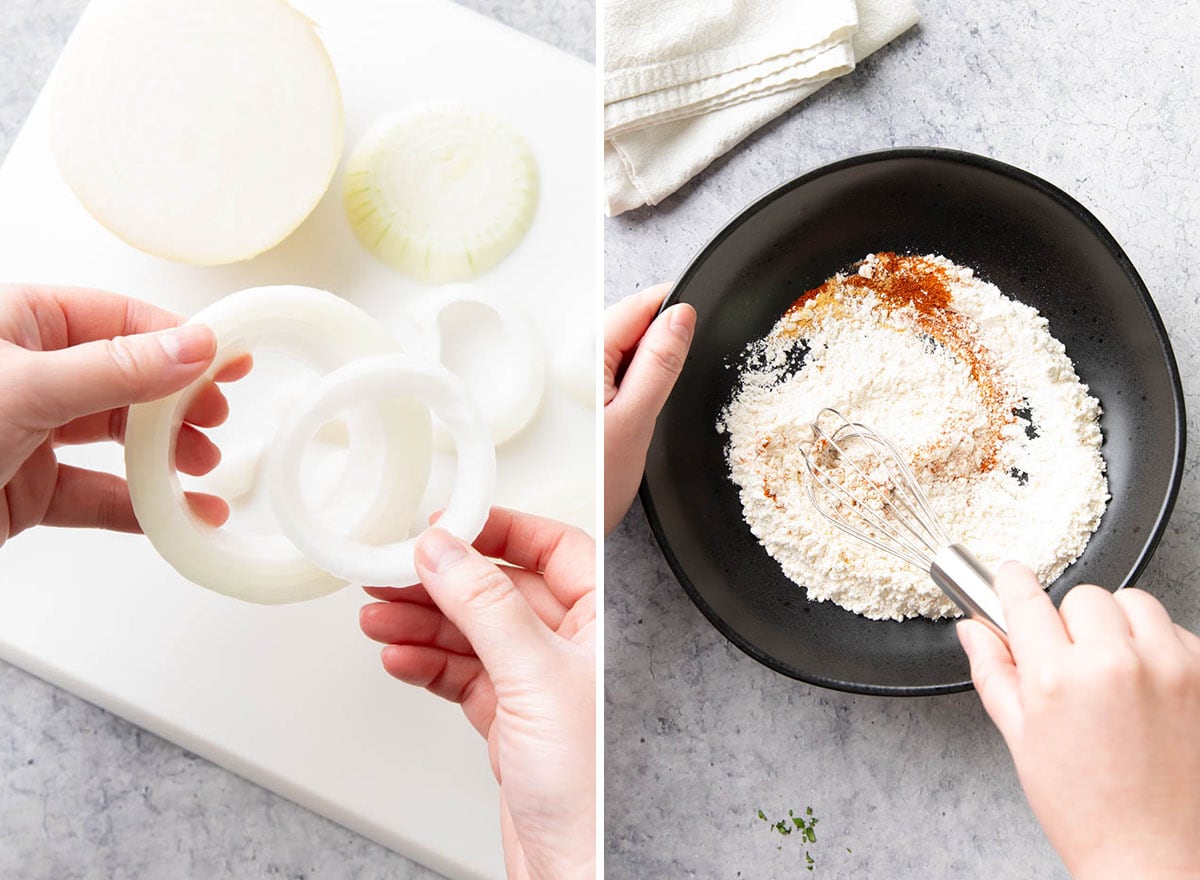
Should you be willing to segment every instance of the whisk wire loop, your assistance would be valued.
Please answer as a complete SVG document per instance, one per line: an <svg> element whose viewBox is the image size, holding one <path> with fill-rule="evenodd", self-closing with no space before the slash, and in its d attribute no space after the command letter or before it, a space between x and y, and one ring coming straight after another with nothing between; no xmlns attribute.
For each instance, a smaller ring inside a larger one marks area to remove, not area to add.
<svg viewBox="0 0 1200 880"><path fill-rule="evenodd" d="M815 449L801 448L807 474L803 475L805 491L815 510L829 523L853 537L923 570L968 616L989 625L1002 639L1006 639L1004 615L989 572L965 547L954 542L943 529L911 469L894 445L865 425L851 421L835 409L825 407L811 425ZM840 424L830 434L820 421L831 418ZM824 454L836 464L826 470L818 459ZM850 479L851 487L841 484L835 471Z"/></svg>
<svg viewBox="0 0 1200 880"><path fill-rule="evenodd" d="M839 529L879 549L899 556L909 563L922 568L928 567L924 559L924 552L921 545L911 541L893 530L884 519L837 483L826 477L823 471L814 466L812 459L806 454L806 465L810 479L805 481L806 494L816 510L823 518ZM814 488L814 482L842 504L846 514L856 517L872 530L890 539L896 547L873 538L871 533L853 527L842 518L830 512L818 498Z"/></svg>
<svg viewBox="0 0 1200 880"><path fill-rule="evenodd" d="M815 440L824 448L831 449L839 465L849 470L862 484L869 497L860 498L830 477L807 450L802 450L808 477L805 481L806 494L820 515L834 526L879 549L891 553L926 571L940 549L952 543L940 525L911 470L892 444L861 423L852 422L834 408L824 408L811 426ZM816 486L841 503L835 514L818 498ZM826 431L820 422L828 416L841 422L832 433ZM849 521L850 516L866 525L866 531ZM873 497L879 504L878 511L868 502ZM863 466L863 460L870 460L869 469Z"/></svg>
<svg viewBox="0 0 1200 880"><path fill-rule="evenodd" d="M825 510L816 500L811 486L805 486L808 496L818 513L827 521L837 528L878 549L898 557L916 567L924 569L928 567L924 557L914 548L897 535L887 534L894 544L887 544L876 539L866 532L853 528ZM876 518L867 515L857 514L871 528L879 532L888 532L886 525ZM822 482L823 478L817 476L817 481Z"/></svg>
<svg viewBox="0 0 1200 880"><path fill-rule="evenodd" d="M917 524L923 534L923 541L933 554L942 546L952 542L941 526L915 476L899 452L892 443L860 423L849 423L843 429L843 439L859 439L868 444L875 444L884 448L889 455L882 455L876 452L876 459L888 475L888 481L898 492L888 497L889 502L898 500L912 519L902 520L907 525ZM892 472L891 466L895 466L900 474L899 480ZM876 492L881 492L879 486L875 485ZM855 430L846 431L850 426Z"/></svg>

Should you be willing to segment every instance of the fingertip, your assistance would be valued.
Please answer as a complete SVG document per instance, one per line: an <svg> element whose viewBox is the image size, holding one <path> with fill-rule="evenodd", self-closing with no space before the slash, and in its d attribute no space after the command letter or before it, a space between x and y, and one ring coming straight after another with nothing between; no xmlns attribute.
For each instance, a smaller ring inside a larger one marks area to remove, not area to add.
<svg viewBox="0 0 1200 880"><path fill-rule="evenodd" d="M604 347L606 363L616 366L622 362L627 353L633 350L660 313L661 306L671 289L672 284L658 284L629 295L606 308L604 319Z"/></svg>
<svg viewBox="0 0 1200 880"><path fill-rule="evenodd" d="M370 586L364 585L363 589L366 594L380 601L393 601L400 597L397 595L402 588L378 586Z"/></svg>
<svg viewBox="0 0 1200 880"><path fill-rule="evenodd" d="M975 625L972 621L964 619L959 621L956 625L956 634L961 646L970 659L975 643L975 637L973 630Z"/></svg>
<svg viewBox="0 0 1200 880"><path fill-rule="evenodd" d="M365 629L368 623L374 619L378 613L376 610L381 603L376 602L366 604L359 608L359 618L360 628Z"/></svg>
<svg viewBox="0 0 1200 880"><path fill-rule="evenodd" d="M221 450L201 431L189 424L183 424L177 435L175 464L178 471L193 476L203 476L214 470L222 460Z"/></svg>
<svg viewBox="0 0 1200 880"><path fill-rule="evenodd" d="M366 637L374 641L392 643L393 639L379 637L386 628L386 614L389 607L388 603L376 602L378 603L369 603L361 607L359 611L359 628Z"/></svg>
<svg viewBox="0 0 1200 880"><path fill-rule="evenodd" d="M209 525L215 527L220 527L226 523L230 515L230 509L228 503L223 499L214 495L199 493L186 493L188 504L198 517Z"/></svg>
<svg viewBox="0 0 1200 880"><path fill-rule="evenodd" d="M444 529L435 526L426 530L418 539L415 547L414 558L420 576L423 582L428 576L444 572L469 555L470 549L463 541Z"/></svg>
<svg viewBox="0 0 1200 880"><path fill-rule="evenodd" d="M1011 654L1005 644L986 626L974 620L961 620L956 626L956 631L968 659L971 679L987 712L1006 737L1019 713L1019 700L1017 696L1017 670Z"/></svg>
<svg viewBox="0 0 1200 880"><path fill-rule="evenodd" d="M364 585L363 589L365 593L373 598L386 603L394 603L400 601L410 602L416 604L430 604L431 600L424 588L420 583L402 586L380 585Z"/></svg>
<svg viewBox="0 0 1200 880"><path fill-rule="evenodd" d="M400 646L394 645L386 645L381 648L380 655L381 662L384 668L392 675L399 677L394 670L401 664L403 657L403 653Z"/></svg>
<svg viewBox="0 0 1200 880"><path fill-rule="evenodd" d="M964 619L957 622L956 629L960 643L972 665L987 660L996 660L1012 664L1012 655L1008 646L995 632L982 622L971 619Z"/></svg>
<svg viewBox="0 0 1200 880"><path fill-rule="evenodd" d="M245 353L232 359L216 372L212 381L223 383L237 381L249 374L253 367L253 356L249 353Z"/></svg>
<svg viewBox="0 0 1200 880"><path fill-rule="evenodd" d="M1008 649L992 630L979 621L970 619L962 619L956 625L956 630L960 643L969 660L973 662L990 655L1009 655Z"/></svg>
<svg viewBox="0 0 1200 880"><path fill-rule="evenodd" d="M1002 563L998 573L1004 573L1008 578L1030 576L1034 574L1032 570L1026 564L1014 559L1009 559Z"/></svg>
<svg viewBox="0 0 1200 880"><path fill-rule="evenodd" d="M215 332L209 327L202 324L185 324L172 329L160 331L156 334L159 344L171 361L180 366L189 368L189 372L200 372L207 368L217 351L217 342Z"/></svg>
<svg viewBox="0 0 1200 880"><path fill-rule="evenodd" d="M670 316L677 322L684 322L694 325L697 317L697 312L694 306L689 303L683 302L678 302L665 309L662 314Z"/></svg>
<svg viewBox="0 0 1200 880"><path fill-rule="evenodd" d="M206 517L209 523L215 527L221 527L228 521L231 512L228 504L225 500L212 495L212 501L208 503Z"/></svg>
<svg viewBox="0 0 1200 880"><path fill-rule="evenodd" d="M648 287L642 290L638 295L642 297L647 301L654 304L655 308L659 308L668 296L673 288L673 282L659 282Z"/></svg>
<svg viewBox="0 0 1200 880"><path fill-rule="evenodd" d="M689 304L681 303L672 306L663 313L667 319L668 329L683 341L685 345L690 346L693 337L697 319L697 314L695 308Z"/></svg>
<svg viewBox="0 0 1200 880"><path fill-rule="evenodd" d="M228 400L216 384L209 381L195 396L184 415L184 422L191 425L202 428L211 428L219 426L227 420L230 411Z"/></svg>
<svg viewBox="0 0 1200 880"><path fill-rule="evenodd" d="M1042 587L1034 571L1020 561L1010 560L1002 564L996 575L994 585L997 592L1002 597L1015 598L1044 592Z"/></svg>
<svg viewBox="0 0 1200 880"><path fill-rule="evenodd" d="M653 422L667 400L683 369L689 352L695 325L695 310L686 305L676 305L662 313L651 325L637 344L624 374L615 385L615 392L610 395L606 392L610 402L621 400L621 408L641 421Z"/></svg>
<svg viewBox="0 0 1200 880"><path fill-rule="evenodd" d="M444 654L424 647L407 645L388 644L381 649L380 656L381 663L387 674L407 684L424 687L436 676L436 670L444 666Z"/></svg>

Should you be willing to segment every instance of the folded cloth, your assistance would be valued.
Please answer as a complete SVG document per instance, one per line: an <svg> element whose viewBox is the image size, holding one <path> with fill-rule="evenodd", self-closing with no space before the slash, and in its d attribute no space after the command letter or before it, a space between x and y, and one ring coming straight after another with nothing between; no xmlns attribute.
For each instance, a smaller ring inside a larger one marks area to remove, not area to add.
<svg viewBox="0 0 1200 880"><path fill-rule="evenodd" d="M820 18L820 28L806 30L809 43L820 29L835 26L820 42L752 62L747 60L768 45L778 26L768 26L750 51L748 40L722 47L716 44L723 35L749 33L749 26L731 26L729 7L776 5L781 12L794 6L811 9L810 3L797 0L730 0L708 15L698 15L691 0L666 0L666 18L676 24L657 30L646 26L634 35L628 30L663 5L639 0L617 0L606 17L605 152L606 212L610 217L645 204L657 204L759 127L792 107L915 24L920 15L909 0L857 0L857 30L833 23L844 20L844 8L838 0L823 0L830 14ZM677 28L683 6L691 6L692 32L683 35ZM655 63L654 46L661 47ZM746 80L748 71L759 76Z"/></svg>
<svg viewBox="0 0 1200 880"><path fill-rule="evenodd" d="M858 26L855 0L668 0L648 3L643 0L611 0L606 6L605 129L608 137L659 122L699 115L751 96L849 71L855 62L848 41Z"/></svg>

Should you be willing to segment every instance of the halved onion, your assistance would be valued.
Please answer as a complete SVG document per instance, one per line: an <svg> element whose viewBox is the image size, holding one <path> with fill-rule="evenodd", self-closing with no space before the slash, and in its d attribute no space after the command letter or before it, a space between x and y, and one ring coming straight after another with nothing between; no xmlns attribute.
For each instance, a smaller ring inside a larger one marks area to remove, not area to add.
<svg viewBox="0 0 1200 880"><path fill-rule="evenodd" d="M362 243L377 256L399 270L423 280L437 283L472 278L500 262L520 241L531 224L538 198L538 168L527 141L511 125L493 114L454 103L429 102L414 105L372 126L351 155L344 176L344 201L350 225Z"/></svg>
<svg viewBox="0 0 1200 880"><path fill-rule="evenodd" d="M141 251L186 263L213 265L245 260L281 242L309 215L328 187L341 156L343 137L341 96L331 61L311 22L284 0L109 0L102 15L87 16L65 52L57 73L52 109L52 148L61 173L84 207L111 232Z"/></svg>
<svg viewBox="0 0 1200 880"><path fill-rule="evenodd" d="M154 547L178 572L198 585L247 601L266 604L300 601L331 593L347 583L310 562L284 536L251 536L214 528L199 519L186 503L174 465L176 439L185 410L204 383L240 354L260 348L280 350L306 363L324 375L365 354L397 353L399 345L383 326L356 307L327 292L305 287L282 286L247 289L224 298L195 315L189 323L206 324L217 334L218 354L206 375L182 391L158 401L131 407L126 431L125 463L135 514ZM359 420L348 419L352 462L377 469L369 481L355 480L355 484L370 494L349 534L368 539L403 524L405 533L422 495L432 458L430 413L416 401L391 398L376 409L381 431L355 427Z"/></svg>
<svg viewBox="0 0 1200 880"><path fill-rule="evenodd" d="M519 434L533 419L540 407L545 391L545 359L543 343L528 317L512 304L500 305L475 293L467 286L455 285L446 290L433 309L433 321L438 325L430 337L435 347L435 356L444 366L458 373L488 426L494 445L499 446ZM486 371L458 372L447 361L447 339L474 347L476 355L489 359ZM481 318L490 326L491 345L473 340L467 325ZM454 444L449 433L434 420L435 444L444 451Z"/></svg>
<svg viewBox="0 0 1200 880"><path fill-rule="evenodd" d="M329 374L298 404L298 408L281 426L267 460L267 484L271 503L285 535L306 557L343 580L372 585L406 586L419 581L413 559L416 537L388 544L373 544L331 532L305 500L300 463L305 448L323 425L338 418L348 405L370 403L380 406L391 400L413 398L423 401L452 434L457 448L456 481L450 500L437 524L466 541L473 541L485 524L495 491L495 452L487 427L459 379L440 366L413 356L392 354L360 358Z"/></svg>

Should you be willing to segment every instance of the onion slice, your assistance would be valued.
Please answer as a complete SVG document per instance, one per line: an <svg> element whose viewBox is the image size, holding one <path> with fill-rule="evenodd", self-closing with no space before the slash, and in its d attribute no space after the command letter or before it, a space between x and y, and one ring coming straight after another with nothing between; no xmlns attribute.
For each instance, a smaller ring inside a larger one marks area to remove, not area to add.
<svg viewBox="0 0 1200 880"><path fill-rule="evenodd" d="M62 176L87 211L118 237L144 252L187 263L212 266L247 259L281 242L308 216L329 186L341 156L343 141L341 97L332 63L311 22L284 0L107 0L103 14L87 15L57 69L52 108L52 148Z"/></svg>
<svg viewBox="0 0 1200 880"><path fill-rule="evenodd" d="M424 402L453 435L457 448L456 483L450 500L437 524L469 543L476 538L486 522L495 490L495 451L486 425L458 377L438 365L407 355L380 355L359 359L327 375L281 426L267 460L268 493L276 516L289 540L320 567L345 580L372 585L409 585L419 582L413 559L416 537L388 544L372 544L330 532L305 501L299 464L305 448L322 425L338 418L345 406L370 402L380 405L387 400L414 398Z"/></svg>
<svg viewBox="0 0 1200 880"><path fill-rule="evenodd" d="M551 482L538 492L529 496L517 507L525 512L563 522L581 529L594 538L597 532L596 491L595 480L581 480L570 482Z"/></svg>
<svg viewBox="0 0 1200 880"><path fill-rule="evenodd" d="M201 488L205 492L219 496L228 502L231 506L243 502L253 494L258 481L260 466L265 449L262 444L249 444L243 447L232 450L222 450L221 461L217 468L203 479Z"/></svg>
<svg viewBox="0 0 1200 880"><path fill-rule="evenodd" d="M551 370L556 384L583 405L594 409L596 405L596 377L597 373L595 332L589 327L582 332L573 336L569 335L554 356Z"/></svg>
<svg viewBox="0 0 1200 880"><path fill-rule="evenodd" d="M312 599L337 590L347 583L307 560L284 536L247 536L211 526L199 519L186 503L174 465L175 446L184 413L200 388L229 362L247 351L263 348L278 349L327 374L362 355L396 353L401 347L385 328L363 311L327 292L305 287L282 286L247 289L224 298L195 315L188 323L206 324L215 332L219 351L206 374L183 390L157 401L131 407L127 421L125 459L129 487L137 520L160 555L182 575L200 586L250 602L272 604ZM419 503L432 461L432 427L428 411L416 401L390 399L379 406L375 414L383 428L379 431L355 430L359 419L349 419L351 456L366 449L367 457L388 476L368 483L372 493L350 533L359 537L377 535L383 526L404 523L405 532Z"/></svg>
<svg viewBox="0 0 1200 880"><path fill-rule="evenodd" d="M344 203L350 225L361 242L381 260L418 279L438 283L472 278L497 264L515 248L530 227L538 200L538 168L527 141L509 123L487 112L452 103L429 102L414 105L372 126L352 153L344 174Z"/></svg>
<svg viewBox="0 0 1200 880"><path fill-rule="evenodd" d="M497 354L505 362L492 367L483 377L486 387L471 384L470 376L458 372L488 426L494 445L500 446L520 433L536 416L544 396L546 373L544 347L539 335L526 315L513 305L501 306L474 293L466 286L456 285L447 290L434 308L435 331L428 335L436 347L434 356L453 372L453 367L446 363L446 338L456 336L455 318L481 311L487 321L495 326L495 334L502 343ZM440 450L452 449L453 442L448 432L434 419L435 442Z"/></svg>

